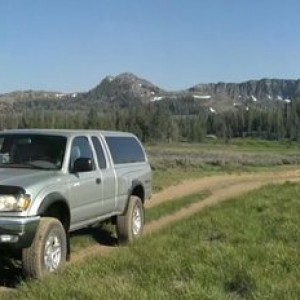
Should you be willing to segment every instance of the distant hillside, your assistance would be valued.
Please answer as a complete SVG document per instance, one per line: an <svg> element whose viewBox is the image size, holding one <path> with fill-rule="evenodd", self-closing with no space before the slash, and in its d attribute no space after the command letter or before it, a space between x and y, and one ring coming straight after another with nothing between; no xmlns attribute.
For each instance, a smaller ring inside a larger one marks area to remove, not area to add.
<svg viewBox="0 0 300 300"><path fill-rule="evenodd" d="M279 101L290 102L291 100L300 99L300 80L263 79L262 79L260 80L253 80L240 83L224 83L222 82L214 84L199 84L187 90L191 93L198 93L202 95L206 95L216 102L232 101L234 106L235 106L251 102L262 102Z"/></svg>
<svg viewBox="0 0 300 300"><path fill-rule="evenodd" d="M37 99L41 100L46 99L44 100L51 99L62 99L68 97L76 97L77 93L70 93L72 94L58 92L48 91L41 91L27 90L25 91L16 91L9 93L4 94L0 94L0 101L2 102L25 101L35 100Z"/></svg>
<svg viewBox="0 0 300 300"><path fill-rule="evenodd" d="M140 137L143 142L166 142L179 141L200 142L207 136L229 140L233 137L255 137L272 140L300 141L300 80L265 79L248 81L241 83L222 83L200 84L181 91L167 91L148 81L130 73L124 73L114 77L108 76L101 81L99 85L87 92L69 93L42 91L21 91L0 95L0 129L13 128L83 128L130 131Z"/></svg>
<svg viewBox="0 0 300 300"><path fill-rule="evenodd" d="M78 111L94 109L105 112L114 109L119 109L131 107L134 105L164 102L168 105L172 106L176 106L176 111L181 111L180 106L191 107L193 111L201 108L213 112L220 112L253 105L268 106L282 102L288 103L296 99L300 99L300 80L266 79L248 81L241 83L221 83L199 84L185 90L179 91L167 91L144 79L142 79L131 73L124 73L115 77L109 76L103 79L99 85L87 92L79 93L72 93L68 94L59 92L37 91L20 91L0 95L0 110L21 112L27 109L68 110L73 110ZM190 109L185 109L187 112L191 111Z"/></svg>

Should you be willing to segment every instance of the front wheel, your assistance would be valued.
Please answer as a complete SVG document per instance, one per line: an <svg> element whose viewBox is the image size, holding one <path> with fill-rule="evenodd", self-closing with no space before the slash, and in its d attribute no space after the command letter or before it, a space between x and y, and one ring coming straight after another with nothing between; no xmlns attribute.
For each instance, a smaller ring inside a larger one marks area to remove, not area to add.
<svg viewBox="0 0 300 300"><path fill-rule="evenodd" d="M139 238L142 234L144 225L144 209L143 204L140 198L136 196L131 196L128 204L127 209L124 215L117 216L116 228L117 230L118 239L121 244L128 244Z"/></svg>
<svg viewBox="0 0 300 300"><path fill-rule="evenodd" d="M35 278L40 278L49 273L55 271L63 266L66 262L67 250L67 239L65 230L60 221L54 218L44 217L40 219L40 222L35 237L30 247L22 249L22 268L25 276Z"/></svg>

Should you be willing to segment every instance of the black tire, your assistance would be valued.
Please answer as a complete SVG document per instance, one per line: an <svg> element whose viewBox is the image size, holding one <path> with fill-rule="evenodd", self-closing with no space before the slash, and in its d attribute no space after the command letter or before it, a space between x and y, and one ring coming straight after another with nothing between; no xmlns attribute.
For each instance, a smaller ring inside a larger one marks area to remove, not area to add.
<svg viewBox="0 0 300 300"><path fill-rule="evenodd" d="M131 196L129 200L128 205L126 211L124 215L117 216L116 227L117 234L118 238L120 244L128 244L139 238L142 234L144 225L144 209L143 204L140 198L136 196ZM140 217L140 225L137 227L138 219Z"/></svg>
<svg viewBox="0 0 300 300"><path fill-rule="evenodd" d="M53 272L62 267L66 263L67 249L67 239L65 230L60 221L54 218L42 217L36 232L35 237L30 247L22 249L22 269L25 276L33 278L41 278L51 272ZM57 251L57 255L53 254Z"/></svg>

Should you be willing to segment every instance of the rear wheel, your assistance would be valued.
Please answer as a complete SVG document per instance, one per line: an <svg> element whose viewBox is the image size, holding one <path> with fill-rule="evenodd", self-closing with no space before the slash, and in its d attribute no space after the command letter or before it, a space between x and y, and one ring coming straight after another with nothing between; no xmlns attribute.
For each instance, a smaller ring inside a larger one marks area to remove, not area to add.
<svg viewBox="0 0 300 300"><path fill-rule="evenodd" d="M127 244L132 242L137 239L142 235L144 224L144 209L143 204L140 198L136 196L131 196L129 200L128 206L126 211L124 215L118 216L117 217L116 227L117 231L118 239L121 244Z"/></svg>
<svg viewBox="0 0 300 300"><path fill-rule="evenodd" d="M24 276L35 278L40 278L47 274L55 271L63 266L66 262L67 250L67 242L66 233L64 228L58 219L45 217L40 219L40 223L31 246L22 250L22 265Z"/></svg>

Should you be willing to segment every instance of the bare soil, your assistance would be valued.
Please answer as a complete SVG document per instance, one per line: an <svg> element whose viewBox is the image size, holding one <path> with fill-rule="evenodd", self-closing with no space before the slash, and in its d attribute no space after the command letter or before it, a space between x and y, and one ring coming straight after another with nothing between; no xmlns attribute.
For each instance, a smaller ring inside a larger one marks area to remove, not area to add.
<svg viewBox="0 0 300 300"><path fill-rule="evenodd" d="M294 182L300 181L300 170L291 170L277 171L252 174L254 173L244 173L237 175L221 175L185 181L178 185L170 187L159 193L153 195L152 199L146 203L146 209L152 207L156 206L164 202L170 201L206 190L210 190L210 196L203 200L181 209L174 214L165 216L159 219L146 224L144 230L145 235L152 234L176 222L186 219L204 209L229 200L253 190L257 189L265 185L273 183L282 183L287 181ZM98 244L84 249L72 255L71 264L81 262L92 256L99 255L105 255L119 248L114 245L104 245ZM11 290L6 288L0 281L0 291Z"/></svg>

